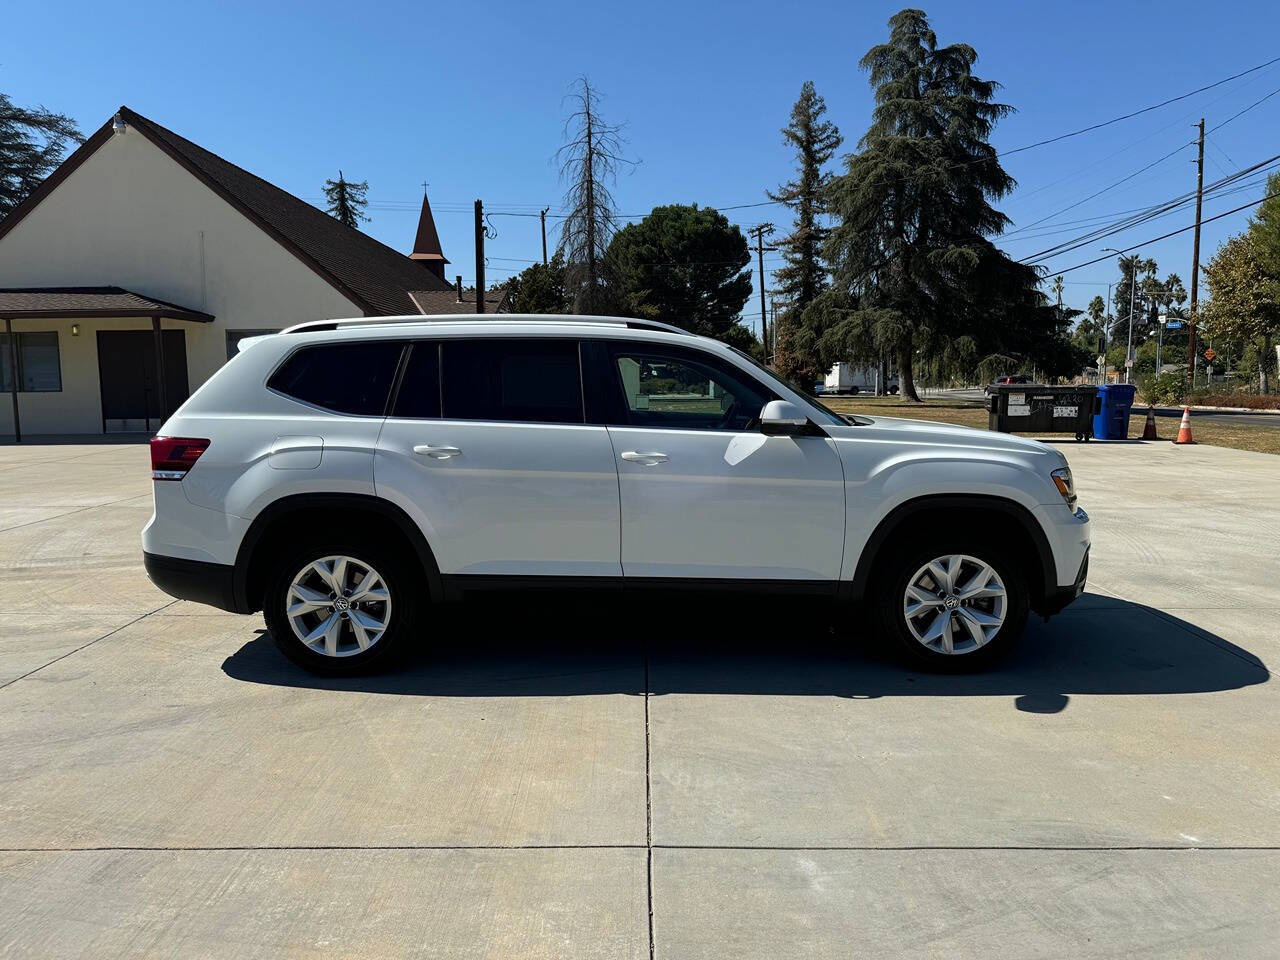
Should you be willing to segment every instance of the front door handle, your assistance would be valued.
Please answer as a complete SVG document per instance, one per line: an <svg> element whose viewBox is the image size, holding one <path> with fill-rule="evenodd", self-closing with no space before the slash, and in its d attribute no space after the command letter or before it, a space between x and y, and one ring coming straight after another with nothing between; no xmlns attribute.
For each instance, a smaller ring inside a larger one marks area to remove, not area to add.
<svg viewBox="0 0 1280 960"><path fill-rule="evenodd" d="M667 462L669 459L667 455L659 452L647 452L625 451L620 454L621 459L628 462L638 463L647 466L651 466Z"/></svg>
<svg viewBox="0 0 1280 960"><path fill-rule="evenodd" d="M461 449L455 446L447 445L442 445L421 444L413 446L413 453L420 455L424 455L436 459L450 459L460 456L462 453Z"/></svg>

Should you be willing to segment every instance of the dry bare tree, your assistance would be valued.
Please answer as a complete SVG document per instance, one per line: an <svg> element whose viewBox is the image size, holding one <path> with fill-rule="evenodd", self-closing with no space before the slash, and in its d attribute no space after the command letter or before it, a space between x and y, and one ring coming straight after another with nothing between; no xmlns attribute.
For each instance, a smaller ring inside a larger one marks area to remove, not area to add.
<svg viewBox="0 0 1280 960"><path fill-rule="evenodd" d="M609 186L616 182L618 166L635 164L622 156L622 127L602 120L598 110L600 96L585 76L574 82L568 99L573 108L566 120L564 131L565 141L556 154L562 183L566 184L564 203L565 210L557 252L564 260L566 269L566 291L576 314L608 313L612 305L606 250L618 226L615 204Z"/></svg>

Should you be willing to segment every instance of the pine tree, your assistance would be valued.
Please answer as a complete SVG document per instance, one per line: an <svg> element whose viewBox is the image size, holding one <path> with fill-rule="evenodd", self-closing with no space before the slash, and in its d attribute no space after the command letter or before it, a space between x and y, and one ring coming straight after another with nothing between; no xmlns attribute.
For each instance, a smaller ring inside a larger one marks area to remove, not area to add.
<svg viewBox="0 0 1280 960"><path fill-rule="evenodd" d="M338 180L326 180L323 190L328 202L327 211L336 219L348 227L357 228L360 222L370 220L363 212L368 202L366 198L368 186L367 181L355 182L346 181L340 169Z"/></svg>
<svg viewBox="0 0 1280 960"><path fill-rule="evenodd" d="M47 110L42 107L24 108L16 106L7 95L0 93L0 220L23 200L61 163L68 144L83 142L84 138L71 118Z"/></svg>
<svg viewBox="0 0 1280 960"><path fill-rule="evenodd" d="M618 165L632 163L622 156L621 126L606 122L599 113L600 96L584 76L575 83L570 99L575 106L565 124L566 141L557 151L561 180L568 185L564 199L565 213L556 254L565 260L568 291L576 313L583 314L612 312L614 297L609 287L610 269L605 254L618 225L616 211L609 184L615 181Z"/></svg>
<svg viewBox="0 0 1280 960"><path fill-rule="evenodd" d="M746 350L755 342L752 333L739 319L751 291L750 252L741 230L716 209L675 204L656 207L638 223L631 223L616 233L607 252L615 286L615 303L629 315L672 323L699 335L711 337Z"/></svg>
<svg viewBox="0 0 1280 960"><path fill-rule="evenodd" d="M1020 323L1041 323L1044 296L1036 288L1040 278L1035 268L1015 263L989 241L1010 223L991 203L1009 193L1015 183L1002 168L988 139L996 122L1013 109L993 99L999 85L973 75L977 52L965 43L939 47L923 11L906 9L890 18L890 41L872 48L859 63L869 74L876 102L872 124L830 188L831 207L838 220L826 245L827 257L847 312L823 338L830 352L858 344L891 352L896 361L903 395L917 401L913 372L918 359L935 359L934 370L966 363L1006 338L1012 343L1033 343L1037 338L1015 328Z"/></svg>
<svg viewBox="0 0 1280 960"><path fill-rule="evenodd" d="M768 195L794 212L794 230L780 240L785 266L775 272L777 289L788 306L778 321L775 346L776 365L782 374L804 384L811 384L824 369L818 346L818 331L799 331L802 313L827 286L827 276L820 252L829 232L819 220L826 211L825 195L832 175L823 169L843 140L834 124L823 119L827 107L811 81L805 81L791 113L790 123L782 130L784 141L795 149L797 160L796 177Z"/></svg>

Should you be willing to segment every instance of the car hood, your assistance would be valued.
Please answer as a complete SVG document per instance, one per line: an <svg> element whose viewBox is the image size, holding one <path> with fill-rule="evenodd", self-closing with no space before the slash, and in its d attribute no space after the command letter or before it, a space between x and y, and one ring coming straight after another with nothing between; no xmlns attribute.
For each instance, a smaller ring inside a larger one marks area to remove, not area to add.
<svg viewBox="0 0 1280 960"><path fill-rule="evenodd" d="M1026 456L1041 456L1065 462L1065 457L1054 447L1036 440L992 431L930 421L900 418L875 416L864 418L868 423L858 425L836 426L824 426L824 430L833 438L859 440L873 439L878 442L900 442L904 444L927 445L965 449L972 452L984 451L1020 454Z"/></svg>

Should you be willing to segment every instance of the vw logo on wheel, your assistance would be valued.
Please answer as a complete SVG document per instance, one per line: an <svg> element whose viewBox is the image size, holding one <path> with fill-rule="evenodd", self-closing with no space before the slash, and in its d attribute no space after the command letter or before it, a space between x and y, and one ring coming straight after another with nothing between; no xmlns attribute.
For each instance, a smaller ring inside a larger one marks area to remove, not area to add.
<svg viewBox="0 0 1280 960"><path fill-rule="evenodd" d="M346 611L349 609L350 603L348 599L344 597L339 597L334 600L334 609L338 611Z"/></svg>

